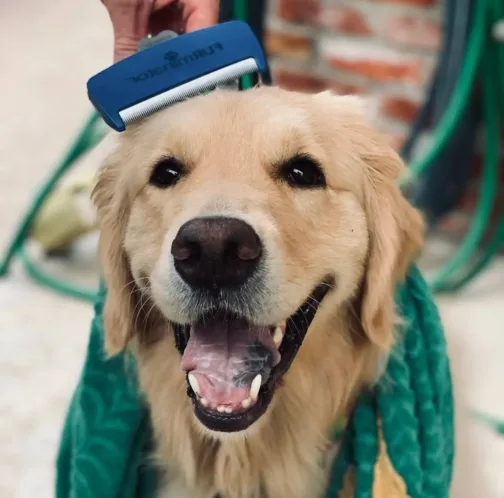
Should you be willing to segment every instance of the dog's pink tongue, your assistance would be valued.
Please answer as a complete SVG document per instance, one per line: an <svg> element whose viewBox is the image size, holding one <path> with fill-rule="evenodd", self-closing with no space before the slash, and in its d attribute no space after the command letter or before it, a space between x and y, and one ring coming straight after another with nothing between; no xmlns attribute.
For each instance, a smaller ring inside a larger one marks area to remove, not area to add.
<svg viewBox="0 0 504 498"><path fill-rule="evenodd" d="M266 382L272 369L280 360L280 355L274 344L269 327L254 326L242 320L236 320L228 321L221 317L217 317L197 323L191 329L190 337L182 358L182 368L193 375L197 380L196 388L198 396L211 408L223 407L238 408L249 398L252 381L260 374L262 378L262 383Z"/></svg>

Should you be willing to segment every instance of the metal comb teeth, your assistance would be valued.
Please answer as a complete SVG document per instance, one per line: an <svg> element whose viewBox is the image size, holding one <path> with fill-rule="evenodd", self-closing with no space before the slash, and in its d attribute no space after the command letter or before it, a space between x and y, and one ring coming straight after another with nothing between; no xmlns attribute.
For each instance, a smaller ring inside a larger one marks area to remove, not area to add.
<svg viewBox="0 0 504 498"><path fill-rule="evenodd" d="M147 117L156 112L169 106L214 89L218 87L234 83L240 77L257 71L257 64L253 58L249 58L232 65L225 67L155 96L147 100L134 105L119 112L119 114L126 125L134 121Z"/></svg>

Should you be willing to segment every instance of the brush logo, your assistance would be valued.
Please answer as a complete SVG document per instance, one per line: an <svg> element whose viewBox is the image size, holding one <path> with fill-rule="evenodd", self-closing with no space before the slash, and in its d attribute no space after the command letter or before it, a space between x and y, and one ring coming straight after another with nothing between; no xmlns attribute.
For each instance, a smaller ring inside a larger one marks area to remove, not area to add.
<svg viewBox="0 0 504 498"><path fill-rule="evenodd" d="M203 58L210 57L224 50L223 44L216 42L206 47L194 50L193 52L186 54L181 54L175 51L169 51L164 54L164 64L147 70L136 75L126 78L133 83L139 83L163 74L170 70L177 69L197 61Z"/></svg>
<svg viewBox="0 0 504 498"><path fill-rule="evenodd" d="M164 59L167 61L172 63L178 60L179 59L179 55L178 53L174 51L171 51L164 54Z"/></svg>

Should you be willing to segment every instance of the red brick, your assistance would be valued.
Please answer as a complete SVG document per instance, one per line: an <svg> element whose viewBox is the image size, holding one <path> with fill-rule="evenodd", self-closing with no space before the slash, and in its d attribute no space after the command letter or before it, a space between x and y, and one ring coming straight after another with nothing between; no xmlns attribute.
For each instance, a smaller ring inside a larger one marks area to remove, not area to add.
<svg viewBox="0 0 504 498"><path fill-rule="evenodd" d="M320 10L320 3L316 0L279 0L277 14L281 18L287 21L295 23L313 23L318 18Z"/></svg>
<svg viewBox="0 0 504 498"><path fill-rule="evenodd" d="M297 35L276 31L270 31L266 33L265 42L266 50L270 56L274 56L285 57L304 61L310 59L312 52L312 41L310 37L302 35Z"/></svg>
<svg viewBox="0 0 504 498"><path fill-rule="evenodd" d="M373 58L364 52L349 58L348 56L335 53L328 56L328 64L333 68L350 72L381 82L402 82L418 84L422 84L425 78L423 64L418 60L411 58L407 59L377 58Z"/></svg>
<svg viewBox="0 0 504 498"><path fill-rule="evenodd" d="M419 16L403 15L399 16L395 16L384 22L379 31L381 36L385 39L391 42L404 47L421 48L428 49L434 51L439 49L441 42L441 27L439 22Z"/></svg>
<svg viewBox="0 0 504 498"><path fill-rule="evenodd" d="M411 100L406 98L389 96L383 99L381 107L381 112L386 116L408 123L414 120L420 108L420 104Z"/></svg>
<svg viewBox="0 0 504 498"><path fill-rule="evenodd" d="M334 79L330 79L328 82L328 88L337 94L342 95L359 94L363 94L367 92L361 87Z"/></svg>
<svg viewBox="0 0 504 498"><path fill-rule="evenodd" d="M387 139L389 144L395 151L399 152L401 149L406 139L406 135L405 134L397 133L389 133L391 132L384 134Z"/></svg>
<svg viewBox="0 0 504 498"><path fill-rule="evenodd" d="M502 157L501 157L500 161L499 174L500 172L499 178L500 176L500 182L502 186L499 192L504 192L504 158Z"/></svg>
<svg viewBox="0 0 504 498"><path fill-rule="evenodd" d="M471 178L478 180L480 179L483 172L484 164L485 160L483 155L480 153L476 153L476 155L471 172ZM502 189L504 190L504 157L501 157L499 170L500 174L500 182L502 183L503 187Z"/></svg>
<svg viewBox="0 0 504 498"><path fill-rule="evenodd" d="M477 152L475 156L473 164L471 171L471 178L477 180L479 180L481 177L483 167L483 163L484 159L481 153ZM500 168L503 170L504 172L504 168Z"/></svg>
<svg viewBox="0 0 504 498"><path fill-rule="evenodd" d="M501 189L496 196L496 200L494 204L490 218L491 229L494 230L496 224L501 220L502 216L502 211L504 203L504 194Z"/></svg>
<svg viewBox="0 0 504 498"><path fill-rule="evenodd" d="M291 71L291 70L280 69L275 71L274 72L274 80L277 85L286 89L290 90L310 93L314 93L322 91L328 88L328 84L326 79L307 73Z"/></svg>
<svg viewBox="0 0 504 498"><path fill-rule="evenodd" d="M380 3L389 3L394 4L414 6L421 7L428 7L436 5L438 2L438 0L368 0L369 2Z"/></svg>
<svg viewBox="0 0 504 498"><path fill-rule="evenodd" d="M458 212L454 212L443 218L439 223L439 227L442 231L455 236L458 238L462 238L466 233L468 229L470 221L470 217L466 215L462 214Z"/></svg>
<svg viewBox="0 0 504 498"><path fill-rule="evenodd" d="M452 213L449 214L441 221L440 226L444 231L461 238L466 235L475 212L476 207L480 200L479 196L480 192L480 186L479 182L473 182L467 189L461 197ZM481 243L483 246L489 242L502 215L502 210L504 203L504 189L498 193L490 215L490 221L489 226L483 235Z"/></svg>
<svg viewBox="0 0 504 498"><path fill-rule="evenodd" d="M470 214L473 213L480 200L481 186L481 180L477 181L473 181L466 189L456 204L456 209L462 212ZM497 193L491 216L492 221L497 221L500 215L501 211L504 194L504 192L502 181Z"/></svg>
<svg viewBox="0 0 504 498"><path fill-rule="evenodd" d="M340 33L365 36L370 35L372 31L363 13L357 9L348 6L340 5L328 5L320 10L318 18L317 24L322 27L334 30Z"/></svg>
<svg viewBox="0 0 504 498"><path fill-rule="evenodd" d="M458 201L456 207L456 209L469 214L473 212L476 205L478 201L479 193L479 182L474 182L468 186L466 190Z"/></svg>
<svg viewBox="0 0 504 498"><path fill-rule="evenodd" d="M275 69L273 73L275 84L285 89L309 93L315 93L327 90L331 90L339 95L358 94L364 93L363 89L355 85L340 81L336 79L322 77L305 72L291 70L289 69Z"/></svg>

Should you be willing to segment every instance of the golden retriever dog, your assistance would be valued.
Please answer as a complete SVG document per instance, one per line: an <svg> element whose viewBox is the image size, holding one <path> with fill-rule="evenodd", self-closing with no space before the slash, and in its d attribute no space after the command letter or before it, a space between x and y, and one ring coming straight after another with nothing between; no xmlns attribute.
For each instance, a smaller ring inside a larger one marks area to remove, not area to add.
<svg viewBox="0 0 504 498"><path fill-rule="evenodd" d="M299 94L272 87L260 87L244 92L221 90L180 103L128 128L100 171L94 193L101 230L101 255L108 292L104 309L105 343L110 356L130 347L136 358L142 390L149 405L156 442L156 460L168 476L158 496L173 498L314 498L324 496L333 449L329 452L330 431L339 420L348 415L360 391L378 380L395 340L394 290L423 242L423 224L420 214L407 203L395 183L405 166L384 139L368 125L362 100L349 96Z"/></svg>

